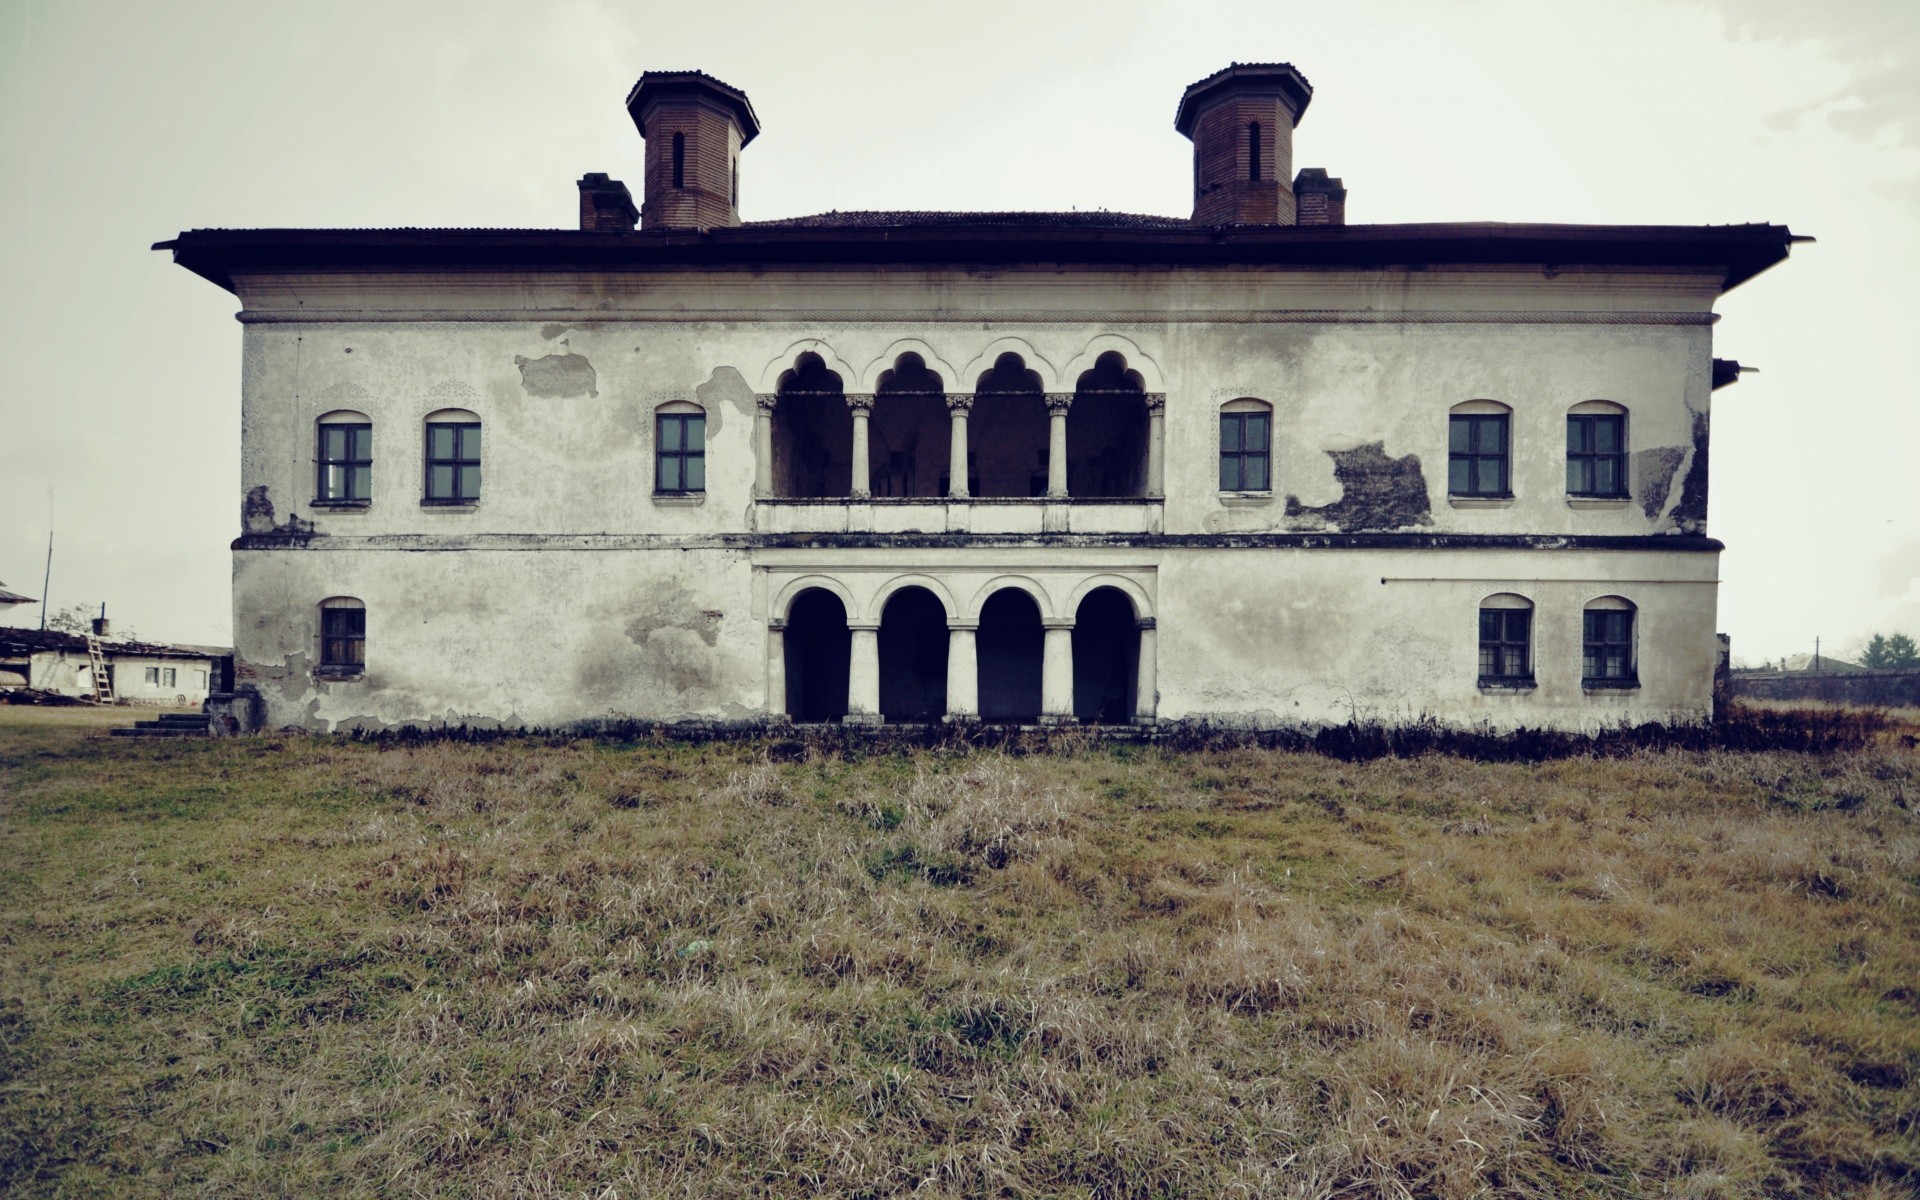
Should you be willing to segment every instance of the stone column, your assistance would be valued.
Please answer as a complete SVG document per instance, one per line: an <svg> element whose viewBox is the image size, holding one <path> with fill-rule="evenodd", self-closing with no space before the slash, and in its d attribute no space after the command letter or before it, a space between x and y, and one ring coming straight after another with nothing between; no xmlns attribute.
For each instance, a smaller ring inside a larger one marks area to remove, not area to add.
<svg viewBox="0 0 1920 1200"><path fill-rule="evenodd" d="M1067 414L1073 400L1072 394L1047 394L1044 399L1050 415L1050 431L1047 494L1048 498L1063 498L1068 495L1067 480Z"/></svg>
<svg viewBox="0 0 1920 1200"><path fill-rule="evenodd" d="M949 498L964 499L969 497L968 462L968 418L973 399L971 395L950 396L945 400L950 413L950 475Z"/></svg>
<svg viewBox="0 0 1920 1200"><path fill-rule="evenodd" d="M1165 398L1163 394L1150 393L1145 397L1149 420L1145 488L1145 495L1150 498L1164 498L1164 414Z"/></svg>
<svg viewBox="0 0 1920 1200"><path fill-rule="evenodd" d="M1071 639L1074 622L1068 620L1046 620L1044 631L1041 720L1043 724L1060 724L1073 722L1073 656Z"/></svg>
<svg viewBox="0 0 1920 1200"><path fill-rule="evenodd" d="M878 725L881 721L879 694L880 678L877 635L878 624L857 624L850 622L851 644L847 725Z"/></svg>
<svg viewBox="0 0 1920 1200"><path fill-rule="evenodd" d="M772 421L778 399L778 395L768 394L756 395L756 415L754 437L756 464L756 496L764 498L774 494L774 459Z"/></svg>
<svg viewBox="0 0 1920 1200"><path fill-rule="evenodd" d="M1139 632L1134 723L1139 724L1153 724L1157 714L1157 623L1155 617L1139 618L1136 623Z"/></svg>
<svg viewBox="0 0 1920 1200"><path fill-rule="evenodd" d="M979 716L977 643L977 621L949 621L949 646L947 676L947 717L949 721L976 721Z"/></svg>
<svg viewBox="0 0 1920 1200"><path fill-rule="evenodd" d="M850 395L845 398L852 417L852 479L850 496L857 499L867 499L871 497L870 481L869 420L874 401L873 395Z"/></svg>
<svg viewBox="0 0 1920 1200"><path fill-rule="evenodd" d="M790 719L787 702L784 651L784 621L776 620L769 624L767 647L767 692L766 709L769 720L775 723L784 723Z"/></svg>

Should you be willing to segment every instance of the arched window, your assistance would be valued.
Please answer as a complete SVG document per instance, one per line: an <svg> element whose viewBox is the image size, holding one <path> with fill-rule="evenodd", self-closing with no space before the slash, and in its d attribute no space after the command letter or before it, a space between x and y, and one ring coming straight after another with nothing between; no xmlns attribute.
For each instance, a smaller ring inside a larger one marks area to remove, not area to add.
<svg viewBox="0 0 1920 1200"><path fill-rule="evenodd" d="M1481 686L1530 687L1534 682L1531 648L1533 604L1527 598L1513 593L1503 593L1487 597L1481 603L1479 611L1479 682Z"/></svg>
<svg viewBox="0 0 1920 1200"><path fill-rule="evenodd" d="M1511 496L1510 461L1510 435L1511 409L1492 400L1474 400L1457 405L1449 412L1449 495L1463 497L1502 498Z"/></svg>
<svg viewBox="0 0 1920 1200"><path fill-rule="evenodd" d="M454 505L473 504L479 499L481 478L481 421L477 414L464 409L441 409L429 414L425 420L425 458L423 503L434 505Z"/></svg>
<svg viewBox="0 0 1920 1200"><path fill-rule="evenodd" d="M1591 688L1630 688L1638 686L1635 650L1635 605L1621 596L1604 596L1588 602L1583 613L1583 686Z"/></svg>
<svg viewBox="0 0 1920 1200"><path fill-rule="evenodd" d="M1261 178L1262 169L1261 158L1261 123L1255 122L1248 125L1248 142L1249 180L1258 182Z"/></svg>
<svg viewBox="0 0 1920 1200"><path fill-rule="evenodd" d="M730 203L737 210L739 202L739 171L737 157L732 162L730 168Z"/></svg>
<svg viewBox="0 0 1920 1200"><path fill-rule="evenodd" d="M365 606L359 599L350 597L332 597L320 602L320 668L326 672L345 675L356 675L364 672L365 656Z"/></svg>
<svg viewBox="0 0 1920 1200"><path fill-rule="evenodd" d="M685 137L683 133L677 132L673 135L672 144L672 186L676 189L684 188L685 144Z"/></svg>
<svg viewBox="0 0 1920 1200"><path fill-rule="evenodd" d="M1618 404L1597 400L1580 403L1569 410L1567 421L1567 492L1574 497L1623 498L1627 495L1626 464L1626 409Z"/></svg>
<svg viewBox="0 0 1920 1200"><path fill-rule="evenodd" d="M660 406L656 411L656 470L655 493L667 495L689 495L703 493L705 489L705 410L695 403L675 401Z"/></svg>
<svg viewBox="0 0 1920 1200"><path fill-rule="evenodd" d="M356 506L369 504L371 496L372 444L372 422L366 414L351 410L337 410L323 415L316 421L317 465L315 503L323 505Z"/></svg>
<svg viewBox="0 0 1920 1200"><path fill-rule="evenodd" d="M1261 492L1271 490L1271 405L1257 399L1243 398L1225 403L1220 410L1219 487L1222 492Z"/></svg>

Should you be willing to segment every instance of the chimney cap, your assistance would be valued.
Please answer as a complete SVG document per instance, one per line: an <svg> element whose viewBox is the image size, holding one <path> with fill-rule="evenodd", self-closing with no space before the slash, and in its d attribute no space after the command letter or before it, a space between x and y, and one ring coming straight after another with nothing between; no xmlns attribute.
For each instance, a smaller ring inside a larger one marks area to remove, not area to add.
<svg viewBox="0 0 1920 1200"><path fill-rule="evenodd" d="M1183 136L1192 137L1201 112L1215 100L1230 92L1277 93L1289 102L1293 120L1296 124L1308 105L1312 94L1312 85L1291 63L1232 63L1227 67L1189 86L1183 95L1176 114L1175 127Z"/></svg>
<svg viewBox="0 0 1920 1200"><path fill-rule="evenodd" d="M647 137L643 118L647 109L661 100L672 98L705 98L729 110L740 128L742 148L760 132L758 120L745 93L701 71L646 71L630 91L626 104L627 109L642 137Z"/></svg>

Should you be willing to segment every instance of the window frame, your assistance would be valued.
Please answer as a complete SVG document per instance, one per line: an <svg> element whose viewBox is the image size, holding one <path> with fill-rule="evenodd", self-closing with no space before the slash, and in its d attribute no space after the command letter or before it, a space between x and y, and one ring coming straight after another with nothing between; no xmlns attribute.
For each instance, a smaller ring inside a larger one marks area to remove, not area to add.
<svg viewBox="0 0 1920 1200"><path fill-rule="evenodd" d="M340 676L361 675L365 670L366 610L363 604L336 600L323 603L320 609L320 651L317 669L319 673Z"/></svg>
<svg viewBox="0 0 1920 1200"><path fill-rule="evenodd" d="M1498 411L1470 409L1450 412L1448 416L1448 496L1466 499L1512 499L1512 489L1512 414L1510 410ZM1489 426L1500 431L1498 451L1487 451L1479 445L1479 430ZM1481 479L1482 463L1497 463L1499 475L1496 487L1487 487ZM1467 471L1464 489L1455 487L1455 463L1465 463ZM1465 449L1456 449L1456 429L1467 429Z"/></svg>
<svg viewBox="0 0 1920 1200"><path fill-rule="evenodd" d="M368 507L372 501L373 424L370 419L322 419L316 425L316 468L314 505L319 506L348 507ZM340 431L345 437L341 458L330 456L329 433ZM330 471L335 469L342 471L342 494L334 495L330 486ZM357 443L356 434L364 434L364 445ZM354 495L355 490L363 490L365 495Z"/></svg>
<svg viewBox="0 0 1920 1200"><path fill-rule="evenodd" d="M1590 603L1582 611L1582 687L1593 690L1638 688L1639 684L1637 668L1637 607L1625 601L1618 603ZM1618 664L1617 670L1608 659L1616 655ZM1596 624L1601 628L1596 639ZM1594 669L1597 662L1600 668L1597 674Z"/></svg>
<svg viewBox="0 0 1920 1200"><path fill-rule="evenodd" d="M706 410L696 405L678 403L655 410L655 460L654 495L665 497L691 497L704 496L706 492ZM690 421L699 424L699 448L687 449L687 431ZM676 477L682 486L674 487L664 486L669 462L674 464ZM689 463L698 462L699 483L695 486L687 486ZM672 449L667 445L667 429L671 421L680 431Z"/></svg>
<svg viewBox="0 0 1920 1200"><path fill-rule="evenodd" d="M1536 686L1535 665L1531 647L1534 610L1533 605L1491 604L1483 601L1478 610L1477 672L1478 686L1482 688L1532 688ZM1520 655L1519 672L1505 670L1513 665L1510 654ZM1490 632L1490 617L1497 628Z"/></svg>
<svg viewBox="0 0 1920 1200"><path fill-rule="evenodd" d="M1629 495L1626 470L1627 458L1627 422L1625 412L1609 409L1571 410L1567 415L1567 435L1566 458L1567 493L1570 497L1594 499L1628 499ZM1594 486L1601 462L1610 462L1613 468L1614 490L1600 490ZM1611 424L1615 429L1614 449L1608 452L1597 449L1597 431L1604 424ZM1585 467L1587 488L1576 487L1576 467ZM1582 445L1576 449L1574 433L1576 429L1582 430Z"/></svg>
<svg viewBox="0 0 1920 1200"><path fill-rule="evenodd" d="M1271 494L1274 488L1272 466L1273 417L1272 408L1261 401L1235 401L1219 409L1217 432L1218 471L1217 476L1219 492L1230 494ZM1256 417L1265 427L1257 448L1250 448L1246 425ZM1253 462L1258 462L1263 481L1259 486L1247 486L1247 466ZM1229 462L1233 465L1238 483L1230 485L1228 478ZM1228 428L1231 424L1236 430L1233 448L1229 448Z"/></svg>
<svg viewBox="0 0 1920 1200"><path fill-rule="evenodd" d="M483 453L480 444L483 423L476 417L463 416L459 419L428 419L424 424L424 455L422 504L471 507L479 502ZM437 459L434 448L434 432L439 429L454 430L454 457ZM450 468L453 495L435 495L434 472L436 467ZM465 469L470 467L475 474L472 495L466 494L463 484ZM468 430L473 432L475 443L471 458L462 453L465 448L465 434Z"/></svg>

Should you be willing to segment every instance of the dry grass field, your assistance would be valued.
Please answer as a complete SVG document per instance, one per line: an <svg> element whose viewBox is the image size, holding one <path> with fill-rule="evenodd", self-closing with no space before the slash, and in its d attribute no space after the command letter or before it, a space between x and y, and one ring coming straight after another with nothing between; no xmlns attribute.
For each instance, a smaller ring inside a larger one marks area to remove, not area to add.
<svg viewBox="0 0 1920 1200"><path fill-rule="evenodd" d="M1437 755L1353 763L1295 751L1084 745L1026 757L988 750L796 755L791 746L534 739L385 746L295 737L131 744L44 721L0 725L0 1190L9 1196L942 1197L1913 1196L1920 1182L1920 757L1897 741L1840 755L1667 750L1533 763L1484 763Z"/></svg>

